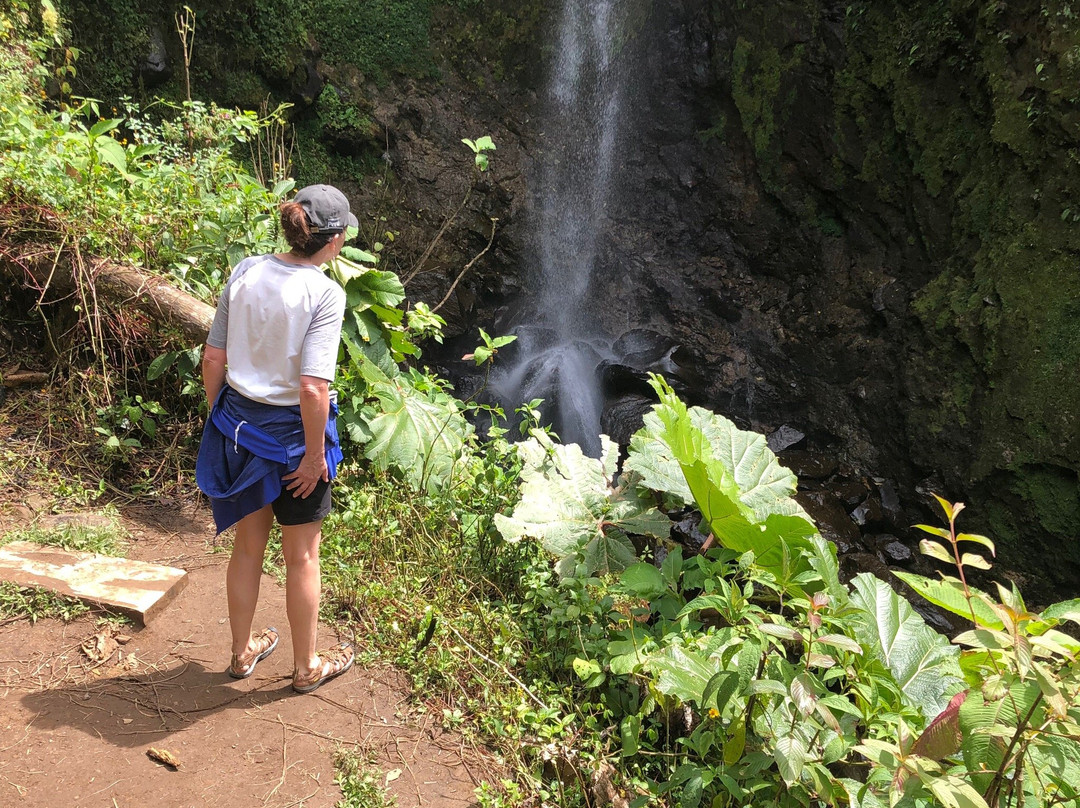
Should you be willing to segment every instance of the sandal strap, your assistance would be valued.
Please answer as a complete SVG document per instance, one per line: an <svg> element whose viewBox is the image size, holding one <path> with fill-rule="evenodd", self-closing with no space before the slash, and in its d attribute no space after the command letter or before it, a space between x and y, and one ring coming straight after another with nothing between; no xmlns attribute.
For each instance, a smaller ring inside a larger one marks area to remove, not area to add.
<svg viewBox="0 0 1080 808"><path fill-rule="evenodd" d="M319 658L330 664L332 668L331 672L335 672L341 669L349 660L353 656L354 652L350 645L340 644L324 651L318 652Z"/></svg>
<svg viewBox="0 0 1080 808"><path fill-rule="evenodd" d="M251 652L242 655L238 654L232 654L231 668L237 672L245 672L256 664L260 656L273 646L279 635L275 628L267 628L254 637L256 646Z"/></svg>
<svg viewBox="0 0 1080 808"><path fill-rule="evenodd" d="M315 652L319 662L319 666L306 676L302 676L298 673L294 673L293 687L307 687L321 680L331 678L342 672L354 657L354 649L347 643L341 643L333 647Z"/></svg>

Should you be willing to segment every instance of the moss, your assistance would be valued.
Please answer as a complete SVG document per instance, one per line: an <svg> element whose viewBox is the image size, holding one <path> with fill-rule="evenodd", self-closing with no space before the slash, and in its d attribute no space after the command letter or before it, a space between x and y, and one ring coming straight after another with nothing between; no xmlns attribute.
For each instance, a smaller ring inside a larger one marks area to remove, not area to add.
<svg viewBox="0 0 1080 808"><path fill-rule="evenodd" d="M1008 568L1022 568L1029 572L1030 577L1023 589L1031 600L1046 600L1057 597L1056 593L1061 587L1075 588L1075 575L1080 571L1080 543L1074 539L1080 519L1080 480L1075 469L1034 464L1014 466L1007 474L999 473L980 492L980 511L985 514L984 523L974 527L990 536L996 542L998 562Z"/></svg>
<svg viewBox="0 0 1080 808"><path fill-rule="evenodd" d="M1080 468L1080 277L1080 151L1074 143L1080 122L1080 18L1060 4L978 4L928 0L847 3L842 51L820 52L820 41L807 34L833 7L819 2L792 2L778 16L747 2L733 11L717 1L715 11L732 45L720 68L730 76L730 91L763 184L785 209L825 236L835 235L838 222L860 215L882 222L899 219L905 231L890 235L927 251L904 268L923 285L912 301L916 321L903 371L912 402L904 406L908 444L918 464L948 470L951 480L990 497L1000 496L1001 526L1010 539L1050 547L1049 535L1076 535L1078 479L1045 469ZM823 127L836 152L793 165L784 152L800 145L790 133L806 127ZM1049 552L1056 558L1076 558L1075 542ZM825 86L832 109L822 109L817 93Z"/></svg>
<svg viewBox="0 0 1080 808"><path fill-rule="evenodd" d="M108 101L129 93L137 86L139 65L150 46L152 26L156 20L171 20L158 2L133 3L122 0L58 0L56 6L63 19L68 21L73 45L82 51L77 67L78 72L74 83L80 90ZM168 31L162 31L162 37L171 32L171 26L167 26Z"/></svg>
<svg viewBox="0 0 1080 808"><path fill-rule="evenodd" d="M815 221L815 225L820 232L826 237L837 238L842 237L845 231L842 224L834 217L825 213L819 213Z"/></svg>
<svg viewBox="0 0 1080 808"><path fill-rule="evenodd" d="M316 115L322 127L332 133L337 134L344 134L365 132L371 128L372 122L370 118L362 112L357 105L348 103L343 99L340 90L328 84L320 94L315 105Z"/></svg>
<svg viewBox="0 0 1080 808"><path fill-rule="evenodd" d="M707 129L700 130L695 134L702 144L714 139L722 143L726 141L726 135L727 119L723 112L718 111L714 111L711 118L711 124Z"/></svg>
<svg viewBox="0 0 1080 808"><path fill-rule="evenodd" d="M304 52L313 46L330 65L351 65L380 83L399 71L414 76L431 76L435 62L429 46L432 8L452 6L458 14L474 5L464 0L273 0L188 0L197 20L191 68L194 94L223 103L247 102L256 87L287 98L293 78L308 57ZM169 83L153 91L177 99L183 91L183 72L179 38L172 20L176 7L161 0L61 0L61 10L66 19L78 21L72 28L74 44L84 51L79 78L81 89L100 98L112 99L125 94L139 95L138 72L140 63L149 49L153 30L157 30L168 51L173 69ZM480 8L467 12L478 16Z"/></svg>
<svg viewBox="0 0 1080 808"><path fill-rule="evenodd" d="M748 138L759 162L759 170L765 182L776 182L780 144L777 139L777 111L776 106L780 88L782 66L779 51L774 47L755 48L751 42L739 36L732 53L732 97L739 111L744 131Z"/></svg>
<svg viewBox="0 0 1080 808"><path fill-rule="evenodd" d="M364 178L368 177L380 170L379 158L370 150L350 151L342 150L341 141L326 137L326 132L316 114L299 118L295 123L297 148L294 160L294 169L298 186L316 183L363 183Z"/></svg>
<svg viewBox="0 0 1080 808"><path fill-rule="evenodd" d="M540 51L551 42L546 30L553 12L557 13L557 5L535 0L486 0L482 3L465 0L447 0L433 7L432 33L435 48L461 75L474 84L487 81L488 76L498 82L526 82L537 77L538 66L545 63Z"/></svg>
<svg viewBox="0 0 1080 808"><path fill-rule="evenodd" d="M350 64L379 81L385 81L392 72L404 70L418 75L429 73L433 68L428 47L432 0L304 0L302 4L309 29L319 43L328 61Z"/></svg>

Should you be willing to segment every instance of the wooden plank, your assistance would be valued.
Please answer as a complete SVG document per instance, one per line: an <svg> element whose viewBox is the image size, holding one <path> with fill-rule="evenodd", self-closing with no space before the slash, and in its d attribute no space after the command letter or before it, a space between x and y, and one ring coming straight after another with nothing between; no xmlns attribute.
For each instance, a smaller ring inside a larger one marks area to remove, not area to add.
<svg viewBox="0 0 1080 808"><path fill-rule="evenodd" d="M85 552L70 551L20 540L0 546L0 580L23 586L43 588L56 593L77 598L94 606L123 612L138 618L145 624L179 594L187 583L187 572L181 569Z"/></svg>

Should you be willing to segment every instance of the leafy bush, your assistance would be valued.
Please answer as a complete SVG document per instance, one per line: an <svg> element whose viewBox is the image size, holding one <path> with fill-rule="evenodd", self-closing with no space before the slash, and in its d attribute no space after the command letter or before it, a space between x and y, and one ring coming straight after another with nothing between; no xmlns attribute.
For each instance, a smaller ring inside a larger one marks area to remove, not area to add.
<svg viewBox="0 0 1080 808"><path fill-rule="evenodd" d="M660 402L633 440L618 488L597 468L584 474L567 461L567 449L534 439L520 447L525 463L521 501L511 517L496 520L509 541L532 535L559 557L560 580L535 578L522 615L526 633L556 652L552 664L536 673L577 683L579 711L616 743L599 745L597 756L618 759L637 805L886 805L1001 806L1074 800L1080 745L1076 640L1054 627L1065 620L1080 622L1076 601L1029 615L1017 590L1000 587L997 601L968 586L964 567L989 567L983 557L957 549L961 541L993 547L984 537L956 533L953 522L960 507L943 502L950 529L924 528L951 544L923 544L929 555L955 563L962 577L932 581L908 575L904 579L943 607L972 618L976 628L950 641L934 632L888 584L865 573L841 585L834 548L823 540L792 499L796 479L780 466L761 438L703 410L687 409L660 379L653 379ZM617 566L599 559L595 547L617 528L594 504L618 495L625 486L639 495L695 504L720 547L687 559L676 546L658 563L632 561L630 544L621 544ZM583 501L580 530L573 515Z"/></svg>

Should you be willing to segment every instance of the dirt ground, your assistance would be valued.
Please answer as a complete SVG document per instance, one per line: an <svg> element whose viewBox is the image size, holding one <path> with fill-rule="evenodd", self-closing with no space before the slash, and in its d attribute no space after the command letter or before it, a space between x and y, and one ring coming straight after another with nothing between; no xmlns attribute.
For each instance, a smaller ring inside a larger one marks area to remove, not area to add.
<svg viewBox="0 0 1080 808"><path fill-rule="evenodd" d="M265 575L255 624L276 626L283 636L278 651L259 664L254 677L240 682L227 677L229 637L225 597L226 552L213 552L210 515L193 504L121 509L130 540L128 557L180 567L190 572L185 590L145 627L125 627L119 631L132 637L101 662L92 661L79 647L99 631L96 613L71 622L18 620L0 626L0 805L33 807L76 806L83 808L254 806L277 808L333 806L341 797L332 760L336 748L360 750L400 806L464 807L475 804L473 793L489 764L483 752L439 726L440 711L424 712L409 696L404 675L391 668L354 669L308 696L291 692L291 653L283 587ZM0 502L0 534L41 517L32 502ZM176 771L148 757L149 748L169 751L181 762ZM320 647L339 639L325 626L320 633ZM364 637L342 637L364 647Z"/></svg>

